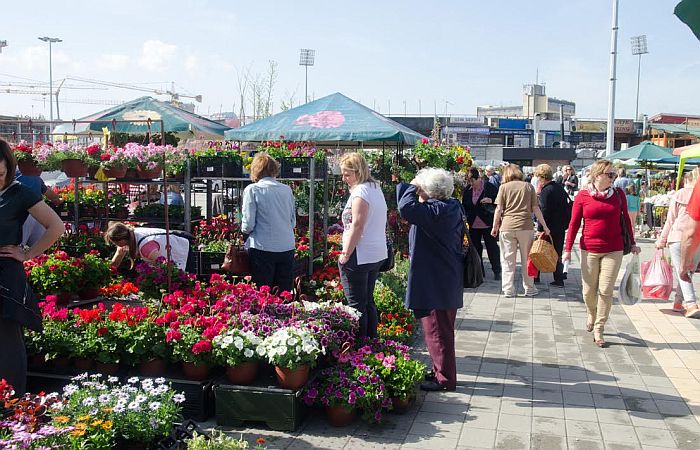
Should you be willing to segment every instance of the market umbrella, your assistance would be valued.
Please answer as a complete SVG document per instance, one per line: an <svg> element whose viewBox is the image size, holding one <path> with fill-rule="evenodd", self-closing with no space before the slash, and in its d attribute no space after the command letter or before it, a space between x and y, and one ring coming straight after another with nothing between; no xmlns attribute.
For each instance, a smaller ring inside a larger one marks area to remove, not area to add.
<svg viewBox="0 0 700 450"><path fill-rule="evenodd" d="M700 158L700 147L692 146L696 148L691 148L682 152L680 156L679 169L678 171L677 186L680 182L685 164L690 160L694 158Z"/></svg>
<svg viewBox="0 0 700 450"><path fill-rule="evenodd" d="M226 139L244 141L257 141L278 140L282 135L284 139L292 141L312 141L317 143L330 142L338 143L375 142L392 142L412 145L424 138L424 136L339 93L335 93L322 98L257 121L240 128L230 130L225 133Z"/></svg>
<svg viewBox="0 0 700 450"><path fill-rule="evenodd" d="M197 137L207 139L222 139L226 130L230 127L177 107L169 103L145 96L103 111L78 119L82 121L90 121L90 123L63 124L55 127L54 134L82 134L90 132L101 134L104 127L112 131L112 120L121 121L115 124L115 133L144 134L149 131L149 127L145 121L149 119L153 121L162 120L164 131L176 134L179 138ZM160 122L153 122L150 128L150 133L160 133Z"/></svg>
<svg viewBox="0 0 700 450"><path fill-rule="evenodd" d="M687 145L689 146L678 147L673 149L673 155L680 156L683 151L690 150L700 150L700 143L696 143L698 144Z"/></svg>
<svg viewBox="0 0 700 450"><path fill-rule="evenodd" d="M611 156L615 159L624 160L633 159L639 162L646 161L651 162L655 162L664 158L671 157L673 156L671 149L656 145L649 141L645 141L639 144L621 151L612 154Z"/></svg>
<svg viewBox="0 0 700 450"><path fill-rule="evenodd" d="M689 27L696 37L700 40L700 2L696 0L684 0L677 4L674 10L674 14L684 23Z"/></svg>

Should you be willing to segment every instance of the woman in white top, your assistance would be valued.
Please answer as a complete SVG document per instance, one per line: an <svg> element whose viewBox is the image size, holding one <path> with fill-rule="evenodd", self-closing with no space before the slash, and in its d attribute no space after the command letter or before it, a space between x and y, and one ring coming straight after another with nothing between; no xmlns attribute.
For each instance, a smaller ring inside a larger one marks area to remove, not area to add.
<svg viewBox="0 0 700 450"><path fill-rule="evenodd" d="M166 242L166 230L157 228L134 228L119 222L110 222L105 235L105 241L118 247L111 263L112 267L119 268L125 256L129 255L133 262L138 258L150 262L154 262L160 257L167 258ZM190 249L190 241L184 232L172 231L169 238L171 250L170 255L173 262L179 269L194 272L192 253Z"/></svg>
<svg viewBox="0 0 700 450"><path fill-rule="evenodd" d="M345 295L349 305L357 309L361 314L358 333L358 337L377 337L378 317L373 295L376 280L383 261L387 259L386 228L387 207L383 193L378 183L371 177L367 163L360 153L350 153L342 157L340 164L343 181L349 185L350 196L342 214L343 229L343 250L339 259L340 275Z"/></svg>

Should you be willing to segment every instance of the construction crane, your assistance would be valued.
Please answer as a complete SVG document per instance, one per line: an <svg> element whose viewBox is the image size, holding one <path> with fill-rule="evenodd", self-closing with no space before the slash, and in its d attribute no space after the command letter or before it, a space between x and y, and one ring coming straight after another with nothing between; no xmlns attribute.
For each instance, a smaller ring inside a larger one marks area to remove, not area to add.
<svg viewBox="0 0 700 450"><path fill-rule="evenodd" d="M174 82L171 82L171 90L166 90L154 89L130 84L110 82L79 77L69 76L66 79L99 85L139 91L153 93L157 95L169 95L171 103L177 106L180 104L180 98L189 98L194 99L197 103L202 103L202 95L193 95L183 94L175 92Z"/></svg>

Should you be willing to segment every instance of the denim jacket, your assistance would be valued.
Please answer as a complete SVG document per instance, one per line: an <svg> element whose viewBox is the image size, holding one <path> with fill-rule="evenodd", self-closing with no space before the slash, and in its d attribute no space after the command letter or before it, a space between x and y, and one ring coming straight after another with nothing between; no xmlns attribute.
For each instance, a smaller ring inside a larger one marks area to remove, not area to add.
<svg viewBox="0 0 700 450"><path fill-rule="evenodd" d="M296 209L294 197L289 186L277 182L274 178L266 177L253 184L247 186L243 193L242 218L241 230L245 234L249 234L245 247L272 252L283 252L293 250L295 246L293 229L296 224Z"/></svg>

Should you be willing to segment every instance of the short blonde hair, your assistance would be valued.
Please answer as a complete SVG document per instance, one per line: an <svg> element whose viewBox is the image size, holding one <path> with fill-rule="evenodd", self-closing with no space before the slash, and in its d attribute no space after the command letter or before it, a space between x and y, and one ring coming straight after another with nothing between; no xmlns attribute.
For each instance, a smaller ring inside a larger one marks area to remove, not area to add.
<svg viewBox="0 0 700 450"><path fill-rule="evenodd" d="M260 152L255 155L251 164L250 173L250 177L253 182L256 182L265 177L278 177L280 170L280 164L266 152Z"/></svg>
<svg viewBox="0 0 700 450"><path fill-rule="evenodd" d="M451 196L454 191L454 178L452 174L444 169L436 168L424 168L419 171L413 181L431 198L441 200L446 200L451 197Z"/></svg>
<svg viewBox="0 0 700 450"><path fill-rule="evenodd" d="M364 157L360 153L354 152L343 155L340 160L340 165L341 169L345 169L357 173L357 183L359 184L367 182L377 182L372 177L370 173L369 167Z"/></svg>
<svg viewBox="0 0 700 450"><path fill-rule="evenodd" d="M610 171L611 168L613 168L613 165L611 161L603 159L604 160L599 160L592 164L589 175L589 180L592 182L600 175L604 174Z"/></svg>
<svg viewBox="0 0 700 450"><path fill-rule="evenodd" d="M502 172L502 183L505 183L516 180L522 181L524 177L522 172L520 168L517 164L508 164L507 166L503 167Z"/></svg>
<svg viewBox="0 0 700 450"><path fill-rule="evenodd" d="M538 178L543 180L550 181L553 179L553 172L551 167L547 164L541 164L536 166L534 170L534 176Z"/></svg>

